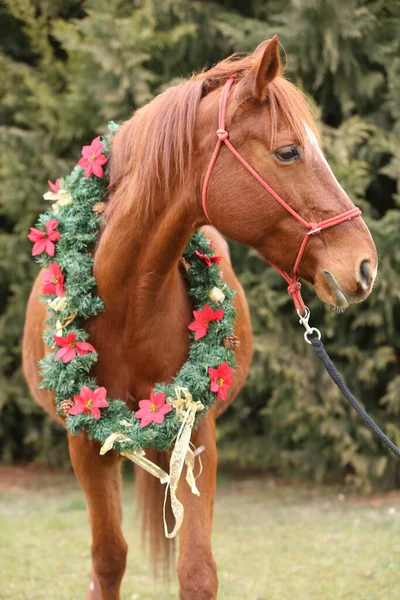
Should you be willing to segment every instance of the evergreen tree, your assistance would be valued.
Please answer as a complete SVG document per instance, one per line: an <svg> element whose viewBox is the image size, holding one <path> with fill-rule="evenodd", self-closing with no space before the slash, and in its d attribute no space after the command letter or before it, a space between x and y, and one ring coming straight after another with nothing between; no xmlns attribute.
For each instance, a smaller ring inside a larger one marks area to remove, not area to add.
<svg viewBox="0 0 400 600"><path fill-rule="evenodd" d="M252 51L257 44L277 31L290 59L286 74L309 95L320 117L326 152L339 181L363 210L381 256L379 280L369 300L339 316L312 299L313 322L321 328L329 349L356 394L395 442L400 443L399 309L400 295L400 160L399 145L400 5L398 0L296 0L192 2L185 0L56 0L7 0L0 8L0 66L3 77L0 92L0 282L0 457L4 461L35 458L58 464L66 461L65 436L30 399L22 376L20 355L21 333L28 293L36 271L25 235L44 205L45 182L71 170L83 144L105 130L108 120L126 120L134 110L180 78L212 64L235 51ZM361 488L375 483L390 487L399 483L399 468L340 398L305 345L281 278L257 257L254 251L232 244L233 262L247 291L255 335L255 354L248 386L224 416L218 429L222 461L245 467L251 465L321 480L346 478Z"/></svg>

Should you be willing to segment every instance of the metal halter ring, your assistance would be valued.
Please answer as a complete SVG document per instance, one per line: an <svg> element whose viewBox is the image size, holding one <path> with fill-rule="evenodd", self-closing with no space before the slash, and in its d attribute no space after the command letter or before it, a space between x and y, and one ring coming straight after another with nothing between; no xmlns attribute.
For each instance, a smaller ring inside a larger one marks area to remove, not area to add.
<svg viewBox="0 0 400 600"><path fill-rule="evenodd" d="M299 323L303 325L305 329L304 337L305 341L311 345L311 342L308 336L314 334L315 334L319 341L321 338L321 333L318 328L310 327L309 323L310 315L310 310L306 305L305 309L306 311L304 316L300 314L299 310L296 311L299 317Z"/></svg>

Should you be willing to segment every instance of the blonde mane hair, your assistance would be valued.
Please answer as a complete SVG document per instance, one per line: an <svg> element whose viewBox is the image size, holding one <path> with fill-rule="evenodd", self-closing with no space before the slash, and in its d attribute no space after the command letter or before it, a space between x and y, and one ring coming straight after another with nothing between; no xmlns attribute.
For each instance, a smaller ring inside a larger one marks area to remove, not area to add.
<svg viewBox="0 0 400 600"><path fill-rule="evenodd" d="M173 183L185 187L192 165L194 132L199 104L202 98L211 91L223 85L229 77L236 74L239 82L255 63L257 59L252 55L241 57L234 54L208 70L195 75L178 85L168 89L141 108L127 121L123 124L113 140L110 165L110 201L106 216L106 223L118 203L124 202L127 210L132 204L145 216L161 192L167 200ZM268 85L266 102L269 107L271 130L271 146L273 146L279 126L280 119L284 119L301 144L305 145L307 133L305 125L307 124L319 140L318 131L303 93L286 79L282 73ZM216 127L214 122L210 127Z"/></svg>

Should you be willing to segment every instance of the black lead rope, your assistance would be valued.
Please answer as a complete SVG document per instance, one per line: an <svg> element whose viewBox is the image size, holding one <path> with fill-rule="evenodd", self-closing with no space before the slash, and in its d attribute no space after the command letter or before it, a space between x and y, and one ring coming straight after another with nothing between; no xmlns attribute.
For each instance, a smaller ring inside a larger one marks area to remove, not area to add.
<svg viewBox="0 0 400 600"><path fill-rule="evenodd" d="M395 455L400 458L400 450L385 434L368 414L347 387L342 377L329 357L321 340L317 338L314 338L309 340L318 357L321 359L330 377L337 386L342 394L348 401L353 408L360 416L366 424L384 443L391 451Z"/></svg>

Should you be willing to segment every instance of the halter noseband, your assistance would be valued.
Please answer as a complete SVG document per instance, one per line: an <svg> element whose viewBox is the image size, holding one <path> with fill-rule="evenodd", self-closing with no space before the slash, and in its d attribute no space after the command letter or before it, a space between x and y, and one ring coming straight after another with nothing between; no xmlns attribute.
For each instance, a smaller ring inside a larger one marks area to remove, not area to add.
<svg viewBox="0 0 400 600"><path fill-rule="evenodd" d="M300 246L291 275L284 271L274 264L270 263L282 276L288 284L288 292L292 297L296 310L303 316L307 311L300 292L301 284L297 273L309 239L313 235L318 234L325 229L329 228L361 215L362 213L359 208L355 207L337 216L325 220L318 223L310 223L304 219L279 196L247 162L239 152L234 147L228 139L229 135L225 128L225 120L228 97L236 76L232 76L226 82L222 91L219 106L219 115L217 135L218 139L205 176L202 193L202 203L204 212L208 220L211 222L206 206L207 198L207 189L210 178L222 144L223 143L250 173L279 204L284 208L299 222L308 230Z"/></svg>

